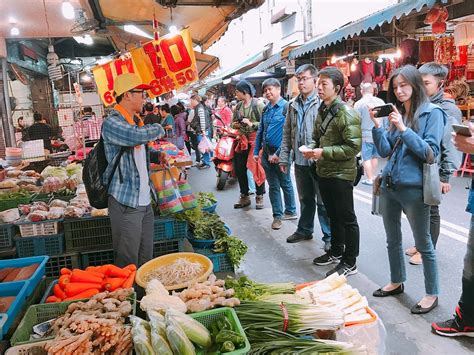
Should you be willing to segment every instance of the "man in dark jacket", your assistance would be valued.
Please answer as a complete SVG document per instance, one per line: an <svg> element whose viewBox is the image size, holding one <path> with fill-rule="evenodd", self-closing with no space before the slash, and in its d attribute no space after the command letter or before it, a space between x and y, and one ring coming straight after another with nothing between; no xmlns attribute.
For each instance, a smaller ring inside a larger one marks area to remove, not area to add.
<svg viewBox="0 0 474 355"><path fill-rule="evenodd" d="M154 112L154 106L151 102L147 102L144 106L145 114L144 120L144 124L161 124L161 118L157 115Z"/></svg>
<svg viewBox="0 0 474 355"><path fill-rule="evenodd" d="M448 115L441 144L441 151L439 165L439 170L441 189L443 194L447 193L451 190L450 179L453 173L457 170L461 163L462 153L456 150L451 140L452 124L461 124L462 118L462 114L453 99L444 98L444 84L448 74L448 69L443 65L433 62L425 64L419 68L419 72L421 73L426 90L431 102L441 107ZM439 206L431 206L430 211L430 232L434 248L436 247L440 232L440 221ZM422 264L421 254L417 252L416 247L411 247L405 253L411 257L409 262L414 265L418 265Z"/></svg>
<svg viewBox="0 0 474 355"><path fill-rule="evenodd" d="M336 272L347 276L357 273L356 259L359 253L359 228L354 209L353 196L353 184L357 174L356 155L360 152L362 140L360 117L356 111L343 103L339 96L344 84L344 74L336 67L326 67L319 72L318 95L323 101L316 119L313 132L313 143L308 147L311 149L303 152L304 158L316 160L316 168L322 199L329 215L332 236L331 248L327 253L314 259L313 263L317 265L326 265L337 263L336 267L328 272L326 276Z"/></svg>
<svg viewBox="0 0 474 355"><path fill-rule="evenodd" d="M44 143L44 148L51 152L52 148L51 141L52 134L52 130L50 125L43 122L43 117L41 113L35 112L33 116L34 120L34 124L28 128L28 133L24 139L29 141L42 139Z"/></svg>

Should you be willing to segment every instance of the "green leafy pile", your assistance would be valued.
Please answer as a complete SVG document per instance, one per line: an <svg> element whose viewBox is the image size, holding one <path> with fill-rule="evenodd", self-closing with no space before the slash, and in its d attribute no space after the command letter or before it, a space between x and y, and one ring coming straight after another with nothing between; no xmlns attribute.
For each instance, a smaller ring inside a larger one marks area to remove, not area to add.
<svg viewBox="0 0 474 355"><path fill-rule="evenodd" d="M252 301L257 300L264 296L279 294L294 294L296 291L294 283L269 283L267 284L255 282L251 280L246 276L242 276L241 278L235 279L231 277L228 277L225 282L226 289L232 288L236 292L235 296L242 301Z"/></svg>
<svg viewBox="0 0 474 355"><path fill-rule="evenodd" d="M240 239L233 236L228 235L216 240L214 248L214 252L219 253L226 252L228 257L229 257L230 261L234 267L238 267L243 259L248 250L248 246Z"/></svg>
<svg viewBox="0 0 474 355"><path fill-rule="evenodd" d="M210 192L200 192L197 194L197 198L198 206L201 208L209 207L213 205L218 202L217 198L215 197L214 193Z"/></svg>
<svg viewBox="0 0 474 355"><path fill-rule="evenodd" d="M19 190L21 191L5 193L0 193L0 200L9 200L25 198L29 198L31 197L31 193L25 190Z"/></svg>

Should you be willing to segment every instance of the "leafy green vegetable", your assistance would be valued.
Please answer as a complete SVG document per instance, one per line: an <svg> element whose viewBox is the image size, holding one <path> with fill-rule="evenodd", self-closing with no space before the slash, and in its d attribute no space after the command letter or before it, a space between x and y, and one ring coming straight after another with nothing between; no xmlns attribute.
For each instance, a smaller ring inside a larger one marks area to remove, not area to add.
<svg viewBox="0 0 474 355"><path fill-rule="evenodd" d="M210 213L202 211L200 208L195 208L176 214L175 216L178 220L182 220L187 221L191 230L193 234L193 239L208 240L212 240L219 239L228 235L224 222L220 218L217 214Z"/></svg>
<svg viewBox="0 0 474 355"><path fill-rule="evenodd" d="M266 284L254 282L247 277L243 276L237 279L233 279L232 277L228 277L225 282L226 289L232 288L236 292L235 296L242 301L248 301L257 300L261 298L262 296L278 294L294 294L296 291L294 283L272 283Z"/></svg>
<svg viewBox="0 0 474 355"><path fill-rule="evenodd" d="M215 197L214 193L210 192L199 192L197 195L198 206L201 208L203 208L211 206L218 202L217 198Z"/></svg>
<svg viewBox="0 0 474 355"><path fill-rule="evenodd" d="M32 194L25 190L19 190L21 191L6 193L0 193L0 200L11 200L25 198L30 198Z"/></svg>
<svg viewBox="0 0 474 355"><path fill-rule="evenodd" d="M229 257L230 261L234 267L238 267L248 250L248 246L243 241L236 237L227 235L219 239L215 242L214 252L219 253L227 253L228 257Z"/></svg>

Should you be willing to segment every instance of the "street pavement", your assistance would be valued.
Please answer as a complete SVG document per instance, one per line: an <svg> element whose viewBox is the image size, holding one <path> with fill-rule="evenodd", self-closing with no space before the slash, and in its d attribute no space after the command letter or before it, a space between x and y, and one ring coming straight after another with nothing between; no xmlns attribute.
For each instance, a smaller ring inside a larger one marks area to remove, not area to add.
<svg viewBox="0 0 474 355"><path fill-rule="evenodd" d="M386 331L386 354L474 354L474 338L444 338L431 333L430 324L435 321L445 320L451 318L461 292L461 281L463 261L469 229L470 215L465 212L470 177L452 179L453 190L445 196L440 208L440 212L442 220L441 233L438 244L438 262L441 290L438 307L427 315L411 315L410 308L424 296L423 267L408 264L408 256L406 261L407 277L404 294L395 297L381 298L373 298L372 292L389 282L389 269L384 230L381 217L371 215L371 187L360 184L354 190L355 208L360 228L360 255L357 262L359 274L348 277L348 282L367 298L371 307L377 312L384 324ZM313 258L324 253L321 238L322 234L316 217L315 231L313 240L292 244L286 243L286 238L296 230L297 221L284 221L281 229L277 231L271 230L272 214L268 193L265 197L265 209L256 211L254 197L251 206L240 210L234 210L233 205L238 198L239 190L236 180L222 191L217 191L215 187L215 169L200 170L191 167L188 176L194 191L214 192L219 201L217 212L232 229L234 235L245 241L249 247L248 253L238 272L249 276L252 280L264 282L281 282L290 281L298 283L321 279L332 266L321 267L312 264ZM414 244L407 220L403 219L402 225L404 249Z"/></svg>

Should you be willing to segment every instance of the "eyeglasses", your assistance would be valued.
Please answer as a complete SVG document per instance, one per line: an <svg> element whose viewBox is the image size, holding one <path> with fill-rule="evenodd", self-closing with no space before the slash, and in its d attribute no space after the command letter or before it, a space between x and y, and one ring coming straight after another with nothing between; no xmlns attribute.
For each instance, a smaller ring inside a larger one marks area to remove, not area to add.
<svg viewBox="0 0 474 355"><path fill-rule="evenodd" d="M314 79L314 77L303 77L301 78L296 78L298 83L301 83L311 79Z"/></svg>

